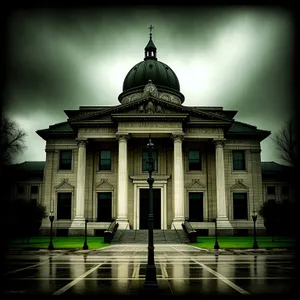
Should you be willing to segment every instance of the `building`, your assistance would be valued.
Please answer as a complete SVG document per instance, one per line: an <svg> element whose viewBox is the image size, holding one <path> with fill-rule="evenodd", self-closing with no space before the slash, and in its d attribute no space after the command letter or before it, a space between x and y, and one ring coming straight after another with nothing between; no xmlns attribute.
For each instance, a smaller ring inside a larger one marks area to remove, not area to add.
<svg viewBox="0 0 300 300"><path fill-rule="evenodd" d="M12 187L9 192L9 199L30 201L36 203L43 203L43 191L44 173L45 161L27 161L22 163L18 164L11 165L6 172L6 176L11 175L11 179L13 183Z"/></svg>
<svg viewBox="0 0 300 300"><path fill-rule="evenodd" d="M295 192L292 183L291 173L292 175L291 167L283 165L273 162L262 162L262 170L263 192L263 202L273 200L280 203L286 202L295 203Z"/></svg>
<svg viewBox="0 0 300 300"><path fill-rule="evenodd" d="M42 202L47 208L47 212L54 214L56 228L67 230L69 235L84 234L85 218L89 219L89 235L108 227L112 218L116 217L120 229L147 229L148 207L147 158L149 137L154 145L153 154L155 163L153 175L154 213L154 229L180 229L183 221L188 218L194 228L214 234L214 218L216 218L220 234L233 234L239 229L248 230L253 229L252 212L258 210L264 200L260 142L270 135L270 132L235 120L236 110L226 110L220 107L184 106L185 97L180 91L179 81L174 71L167 65L157 59L157 49L150 34L150 39L145 48L144 60L133 66L124 79L122 92L118 98L120 104L112 106L82 106L77 110L65 110L67 121L58 124L50 125L48 129L38 130L37 134L46 141L46 156ZM41 231L49 230L50 222L46 220L42 223ZM263 222L258 218L257 231L264 229Z"/></svg>

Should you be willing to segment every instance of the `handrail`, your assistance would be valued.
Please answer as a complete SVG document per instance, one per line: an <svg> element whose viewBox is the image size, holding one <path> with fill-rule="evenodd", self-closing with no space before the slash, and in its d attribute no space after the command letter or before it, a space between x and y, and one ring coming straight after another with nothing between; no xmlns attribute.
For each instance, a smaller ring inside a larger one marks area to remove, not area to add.
<svg viewBox="0 0 300 300"><path fill-rule="evenodd" d="M180 235L175 226L173 222L172 224L174 228L175 230L175 231L181 242L182 243L184 243L181 236Z"/></svg>
<svg viewBox="0 0 300 300"><path fill-rule="evenodd" d="M107 230L108 231L112 232L114 229L116 223L116 219L114 218L113 218Z"/></svg>
<svg viewBox="0 0 300 300"><path fill-rule="evenodd" d="M197 242L197 231L195 231L187 219L187 217L184 222L183 224L182 222L182 226L184 230L187 234L190 240L190 242L194 243Z"/></svg>
<svg viewBox="0 0 300 300"><path fill-rule="evenodd" d="M187 218L186 217L184 224L185 222L185 227L187 223L188 225L189 226L191 231L195 231L192 226L190 222L189 222Z"/></svg>
<svg viewBox="0 0 300 300"><path fill-rule="evenodd" d="M122 230L120 235L118 239L118 242L120 242L122 235L123 237L124 232L127 228L129 224L130 223L127 223L125 229Z"/></svg>
<svg viewBox="0 0 300 300"><path fill-rule="evenodd" d="M116 220L117 219L113 218L107 230L104 231L104 241L108 243L110 243L113 238L116 231L119 225L116 221Z"/></svg>

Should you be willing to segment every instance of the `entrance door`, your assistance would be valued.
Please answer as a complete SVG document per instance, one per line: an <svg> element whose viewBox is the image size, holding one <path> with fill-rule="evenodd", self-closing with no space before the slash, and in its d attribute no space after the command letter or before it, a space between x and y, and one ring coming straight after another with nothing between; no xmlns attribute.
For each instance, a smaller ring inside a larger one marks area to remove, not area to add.
<svg viewBox="0 0 300 300"><path fill-rule="evenodd" d="M100 222L111 222L112 216L112 193L110 192L99 192L98 195L98 202L97 217L97 221Z"/></svg>
<svg viewBox="0 0 300 300"><path fill-rule="evenodd" d="M189 195L189 221L196 222L203 222L203 193L201 192L190 192Z"/></svg>
<svg viewBox="0 0 300 300"><path fill-rule="evenodd" d="M149 189L140 189L140 224L139 228L142 229L148 229L149 204ZM159 189L153 189L153 214L154 220L153 225L153 229L161 229L161 190Z"/></svg>

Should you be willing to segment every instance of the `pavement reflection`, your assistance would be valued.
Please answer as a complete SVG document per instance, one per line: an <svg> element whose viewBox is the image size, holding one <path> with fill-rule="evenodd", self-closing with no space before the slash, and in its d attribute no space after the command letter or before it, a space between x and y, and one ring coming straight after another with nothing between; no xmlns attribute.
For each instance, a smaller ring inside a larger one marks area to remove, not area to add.
<svg viewBox="0 0 300 300"><path fill-rule="evenodd" d="M60 251L31 251L15 254L10 252L6 256L6 267L4 277L4 294L54 295L134 295L154 293L162 295L245 295L291 294L295 290L296 276L296 256L292 253L281 253L266 254L262 252L237 254L227 253L220 251L212 252L186 245L155 245L155 261L159 288L155 291L143 288L147 258L147 245L113 245L106 248L94 250Z"/></svg>

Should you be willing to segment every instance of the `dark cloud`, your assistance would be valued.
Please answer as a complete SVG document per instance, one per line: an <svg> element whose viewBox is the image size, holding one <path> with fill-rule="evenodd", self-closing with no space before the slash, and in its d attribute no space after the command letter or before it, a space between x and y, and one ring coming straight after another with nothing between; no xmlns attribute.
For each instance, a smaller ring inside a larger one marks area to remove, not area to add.
<svg viewBox="0 0 300 300"><path fill-rule="evenodd" d="M186 96L185 105L222 106L226 109L238 109L236 119L256 125L262 129L277 130L290 115L292 110L293 52L293 19L289 11L277 7L241 6L231 6L186 6L176 7L162 6L98 7L90 9L51 9L19 10L13 13L8 21L7 60L7 70L5 83L5 108L10 116L22 121L30 132L28 139L29 144L43 143L34 130L46 128L51 124L66 120L63 109L76 109L81 105L118 105L117 97L122 91L123 79L132 66L143 59L144 48L148 40L148 25L154 24L154 41L158 49L158 58L167 64L177 73L181 86L181 90ZM271 140L263 143L263 159L276 160L275 154L270 150ZM38 156L29 145L26 153L19 160L34 160ZM37 123L25 118L31 114L43 121ZM44 147L40 146L41 159L44 157Z"/></svg>

